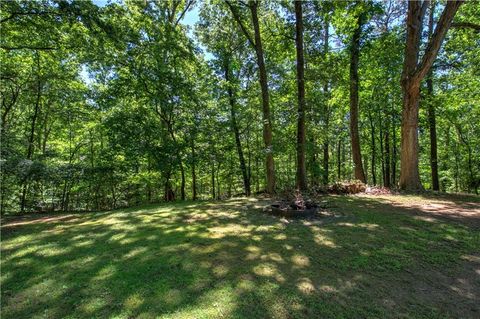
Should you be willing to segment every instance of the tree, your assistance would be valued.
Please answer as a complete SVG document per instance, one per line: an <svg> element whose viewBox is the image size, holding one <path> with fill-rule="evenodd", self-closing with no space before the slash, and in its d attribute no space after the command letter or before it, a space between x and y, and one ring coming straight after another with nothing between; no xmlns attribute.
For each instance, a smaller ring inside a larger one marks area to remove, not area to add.
<svg viewBox="0 0 480 319"><path fill-rule="evenodd" d="M420 179L419 171L418 142L418 118L420 95L420 88L421 82L430 69L440 49L442 42L451 23L458 9L463 2L456 0L447 2L433 34L426 47L425 52L421 60L419 62L419 54L422 35L423 24L423 20L429 1L411 1L408 3L407 20L407 32L404 63L401 82L403 93L401 137L401 167L399 185L401 189L414 190L419 190L423 189Z"/></svg>
<svg viewBox="0 0 480 319"><path fill-rule="evenodd" d="M433 68L431 68L427 75L427 79L426 80L427 84L428 104L428 117L430 137L430 162L431 168L432 190L437 191L439 190L438 164L437 147L437 137L436 122L435 107L433 99ZM432 0L429 11L428 36L429 40L431 40L433 34L435 2L436 1Z"/></svg>
<svg viewBox="0 0 480 319"><path fill-rule="evenodd" d="M365 17L363 12L358 15L356 19L356 24L351 41L350 48L350 129L352 153L354 164L354 175L356 179L366 183L366 179L362 163L362 159L358 126L358 121L359 93L358 95L359 87L358 67L360 50L360 39Z"/></svg>
<svg viewBox="0 0 480 319"><path fill-rule="evenodd" d="M301 1L297 0L295 2L296 32L296 36L295 40L296 44L297 68L297 78L298 100L298 113L297 136L297 159L296 182L296 187L301 190L306 190L307 188L306 168L305 157L305 115L306 107L305 96L304 73L304 63L303 40L303 20L302 5Z"/></svg>
<svg viewBox="0 0 480 319"><path fill-rule="evenodd" d="M251 21L253 26L254 34L252 38L250 32L246 27L238 10L238 8L229 1L226 1L234 18L237 22L250 45L254 48L256 55L256 60L258 68L259 80L261 91L262 103L263 138L265 146L266 165L267 193L272 194L275 192L275 170L273 154L273 146L272 141L273 137L272 132L272 124L270 110L270 101L266 68L258 15L258 11L259 1L250 1L248 5L251 15Z"/></svg>

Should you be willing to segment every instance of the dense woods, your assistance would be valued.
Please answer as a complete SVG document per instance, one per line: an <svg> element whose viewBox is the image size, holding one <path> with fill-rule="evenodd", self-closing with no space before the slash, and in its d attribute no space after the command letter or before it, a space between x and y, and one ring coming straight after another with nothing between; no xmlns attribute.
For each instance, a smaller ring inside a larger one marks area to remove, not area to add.
<svg viewBox="0 0 480 319"><path fill-rule="evenodd" d="M359 180L369 184L402 189L477 193L480 185L480 6L473 1L301 1L268 1L186 0L98 2L70 0L18 1L1 1L1 46L0 51L1 87L1 212L100 210L166 200L204 199L277 192L287 189L321 190L323 185L345 180Z"/></svg>

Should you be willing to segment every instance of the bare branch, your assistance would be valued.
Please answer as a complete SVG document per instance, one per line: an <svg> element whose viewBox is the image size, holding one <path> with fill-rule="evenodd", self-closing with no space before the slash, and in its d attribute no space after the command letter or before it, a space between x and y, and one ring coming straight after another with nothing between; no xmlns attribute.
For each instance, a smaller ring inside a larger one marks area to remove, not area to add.
<svg viewBox="0 0 480 319"><path fill-rule="evenodd" d="M180 15L176 21L174 25L176 27L181 20L182 20L184 16L191 6L195 1L196 0L189 0L186 5L184 9L182 11Z"/></svg>

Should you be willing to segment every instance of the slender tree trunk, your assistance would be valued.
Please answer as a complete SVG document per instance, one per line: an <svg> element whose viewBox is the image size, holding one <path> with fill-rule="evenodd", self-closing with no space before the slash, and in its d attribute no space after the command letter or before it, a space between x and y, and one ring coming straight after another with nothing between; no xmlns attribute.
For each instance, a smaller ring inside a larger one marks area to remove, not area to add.
<svg viewBox="0 0 480 319"><path fill-rule="evenodd" d="M435 106L433 102L433 69L431 69L427 76L427 91L429 99L428 102L428 117L430 136L430 158L431 168L432 188L435 192L439 190L438 164L437 147L436 118L435 111ZM429 39L431 39L433 35L434 19L434 13L435 3L433 0L430 7L429 24L428 29Z"/></svg>
<svg viewBox="0 0 480 319"><path fill-rule="evenodd" d="M305 123L305 115L306 107L304 77L304 63L303 40L303 28L302 5L301 1L297 0L295 2L296 30L296 39L297 73L298 103L298 112L297 135L297 158L296 181L296 187L301 190L306 190L307 188L306 172L305 153L305 138L306 134Z"/></svg>
<svg viewBox="0 0 480 319"><path fill-rule="evenodd" d="M341 179L341 140L339 139L337 147L337 181L340 181Z"/></svg>
<svg viewBox="0 0 480 319"><path fill-rule="evenodd" d="M186 199L185 190L186 181L185 176L185 172L182 161L180 159L180 163L181 179L181 190L180 188L181 194L181 200L184 201Z"/></svg>
<svg viewBox="0 0 480 319"><path fill-rule="evenodd" d="M392 137L393 135L392 147L391 172L391 185L396 186L397 163L397 140L395 115L392 112Z"/></svg>
<svg viewBox="0 0 480 319"><path fill-rule="evenodd" d="M35 102L34 113L32 117L31 125L30 129L26 159L29 160L32 158L34 150L35 131L36 127L36 123L40 109L40 105L42 89L42 85L40 81L40 77L38 75L37 82L37 94ZM21 210L22 214L25 210L26 202L26 195L28 187L27 181L28 176L23 183L21 199ZM37 63L39 68L38 72L40 72L40 65L39 58L37 55Z"/></svg>
<svg viewBox="0 0 480 319"><path fill-rule="evenodd" d="M215 199L216 194L215 185L215 165L214 161L212 161L211 168L211 193L212 199Z"/></svg>
<svg viewBox="0 0 480 319"><path fill-rule="evenodd" d="M386 174L385 173L385 157L384 144L384 140L383 138L385 134L384 135L382 124L380 124L379 129L379 137L380 149L379 154L380 152L381 170L382 174L381 178L383 186L385 186L384 183ZM379 117L381 121L381 119L379 114L377 114Z"/></svg>
<svg viewBox="0 0 480 319"><path fill-rule="evenodd" d="M272 129L270 109L267 75L264 58L263 48L258 17L258 1L252 1L249 6L250 8L254 30L254 42L257 59L259 78L261 88L263 117L263 137L266 150L266 164L267 186L267 191L270 195L275 193L275 173L273 153L272 134Z"/></svg>
<svg viewBox="0 0 480 319"><path fill-rule="evenodd" d="M197 194L196 175L196 161L195 146L194 139L192 136L191 145L191 149L192 163L191 167L192 181L192 200L197 200Z"/></svg>
<svg viewBox="0 0 480 319"><path fill-rule="evenodd" d="M371 129L371 167L372 181L373 185L376 185L376 173L375 169L376 163L376 157L375 132L375 128L372 116L373 115L369 114L369 117Z"/></svg>
<svg viewBox="0 0 480 319"><path fill-rule="evenodd" d="M229 7L234 18L237 22L248 41L255 50L257 61L258 70L262 99L262 111L263 133L263 138L265 146L266 160L266 176L267 182L266 189L267 193L272 194L275 192L275 170L273 154L272 131L272 123L270 111L269 96L267 74L265 64L263 48L258 17L258 9L259 1L255 0L248 3L248 6L250 10L254 32L254 36L252 37L243 22L236 6L230 1L226 0L225 2Z"/></svg>
<svg viewBox="0 0 480 319"><path fill-rule="evenodd" d="M388 188L390 188L390 150L389 131L389 127L387 127L384 137L385 139L385 147L384 145L385 151L385 167L384 182L384 186Z"/></svg>
<svg viewBox="0 0 480 319"><path fill-rule="evenodd" d="M350 47L351 58L350 63L350 129L352 153L354 165L354 173L355 179L362 181L360 182L366 183L365 173L363 169L358 126L358 121L359 113L358 109L359 103L358 91L359 85L358 68L361 31L363 24L363 18L361 14L357 19L357 25L353 35Z"/></svg>
<svg viewBox="0 0 480 319"><path fill-rule="evenodd" d="M247 170L246 164L242 147L239 130L236 118L235 99L234 93L232 87L231 79L230 77L229 60L227 59L224 64L225 78L227 85L227 91L229 98L230 109L232 130L233 130L235 138L236 146L240 164L240 169L241 169L244 187L244 191L246 196L250 196L251 193L249 176Z"/></svg>
<svg viewBox="0 0 480 319"><path fill-rule="evenodd" d="M329 95L329 83L326 79L324 86L324 93L326 102L324 107L325 109L325 132L326 138L323 144L323 168L324 166L323 183L324 185L328 185L329 173L329 126L330 110L328 105ZM329 52L329 24L328 19L325 20L324 43L324 51L325 55Z"/></svg>

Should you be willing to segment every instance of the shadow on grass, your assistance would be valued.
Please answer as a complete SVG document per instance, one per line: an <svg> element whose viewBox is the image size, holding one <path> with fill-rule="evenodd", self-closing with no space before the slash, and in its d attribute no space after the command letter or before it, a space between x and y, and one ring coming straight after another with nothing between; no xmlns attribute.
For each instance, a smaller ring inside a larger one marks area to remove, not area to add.
<svg viewBox="0 0 480 319"><path fill-rule="evenodd" d="M2 318L118 317L123 318L173 317L202 318L230 317L234 318L389 317L407 316L420 317L438 316L471 317L478 315L480 263L478 257L479 234L475 229L439 220L433 222L417 219L404 208L369 198L353 197L331 197L338 211L347 212L347 217L322 225L297 221L287 223L261 212L262 201L238 199L221 202L181 203L140 207L110 212L67 215L37 222L12 223L2 228Z"/></svg>

